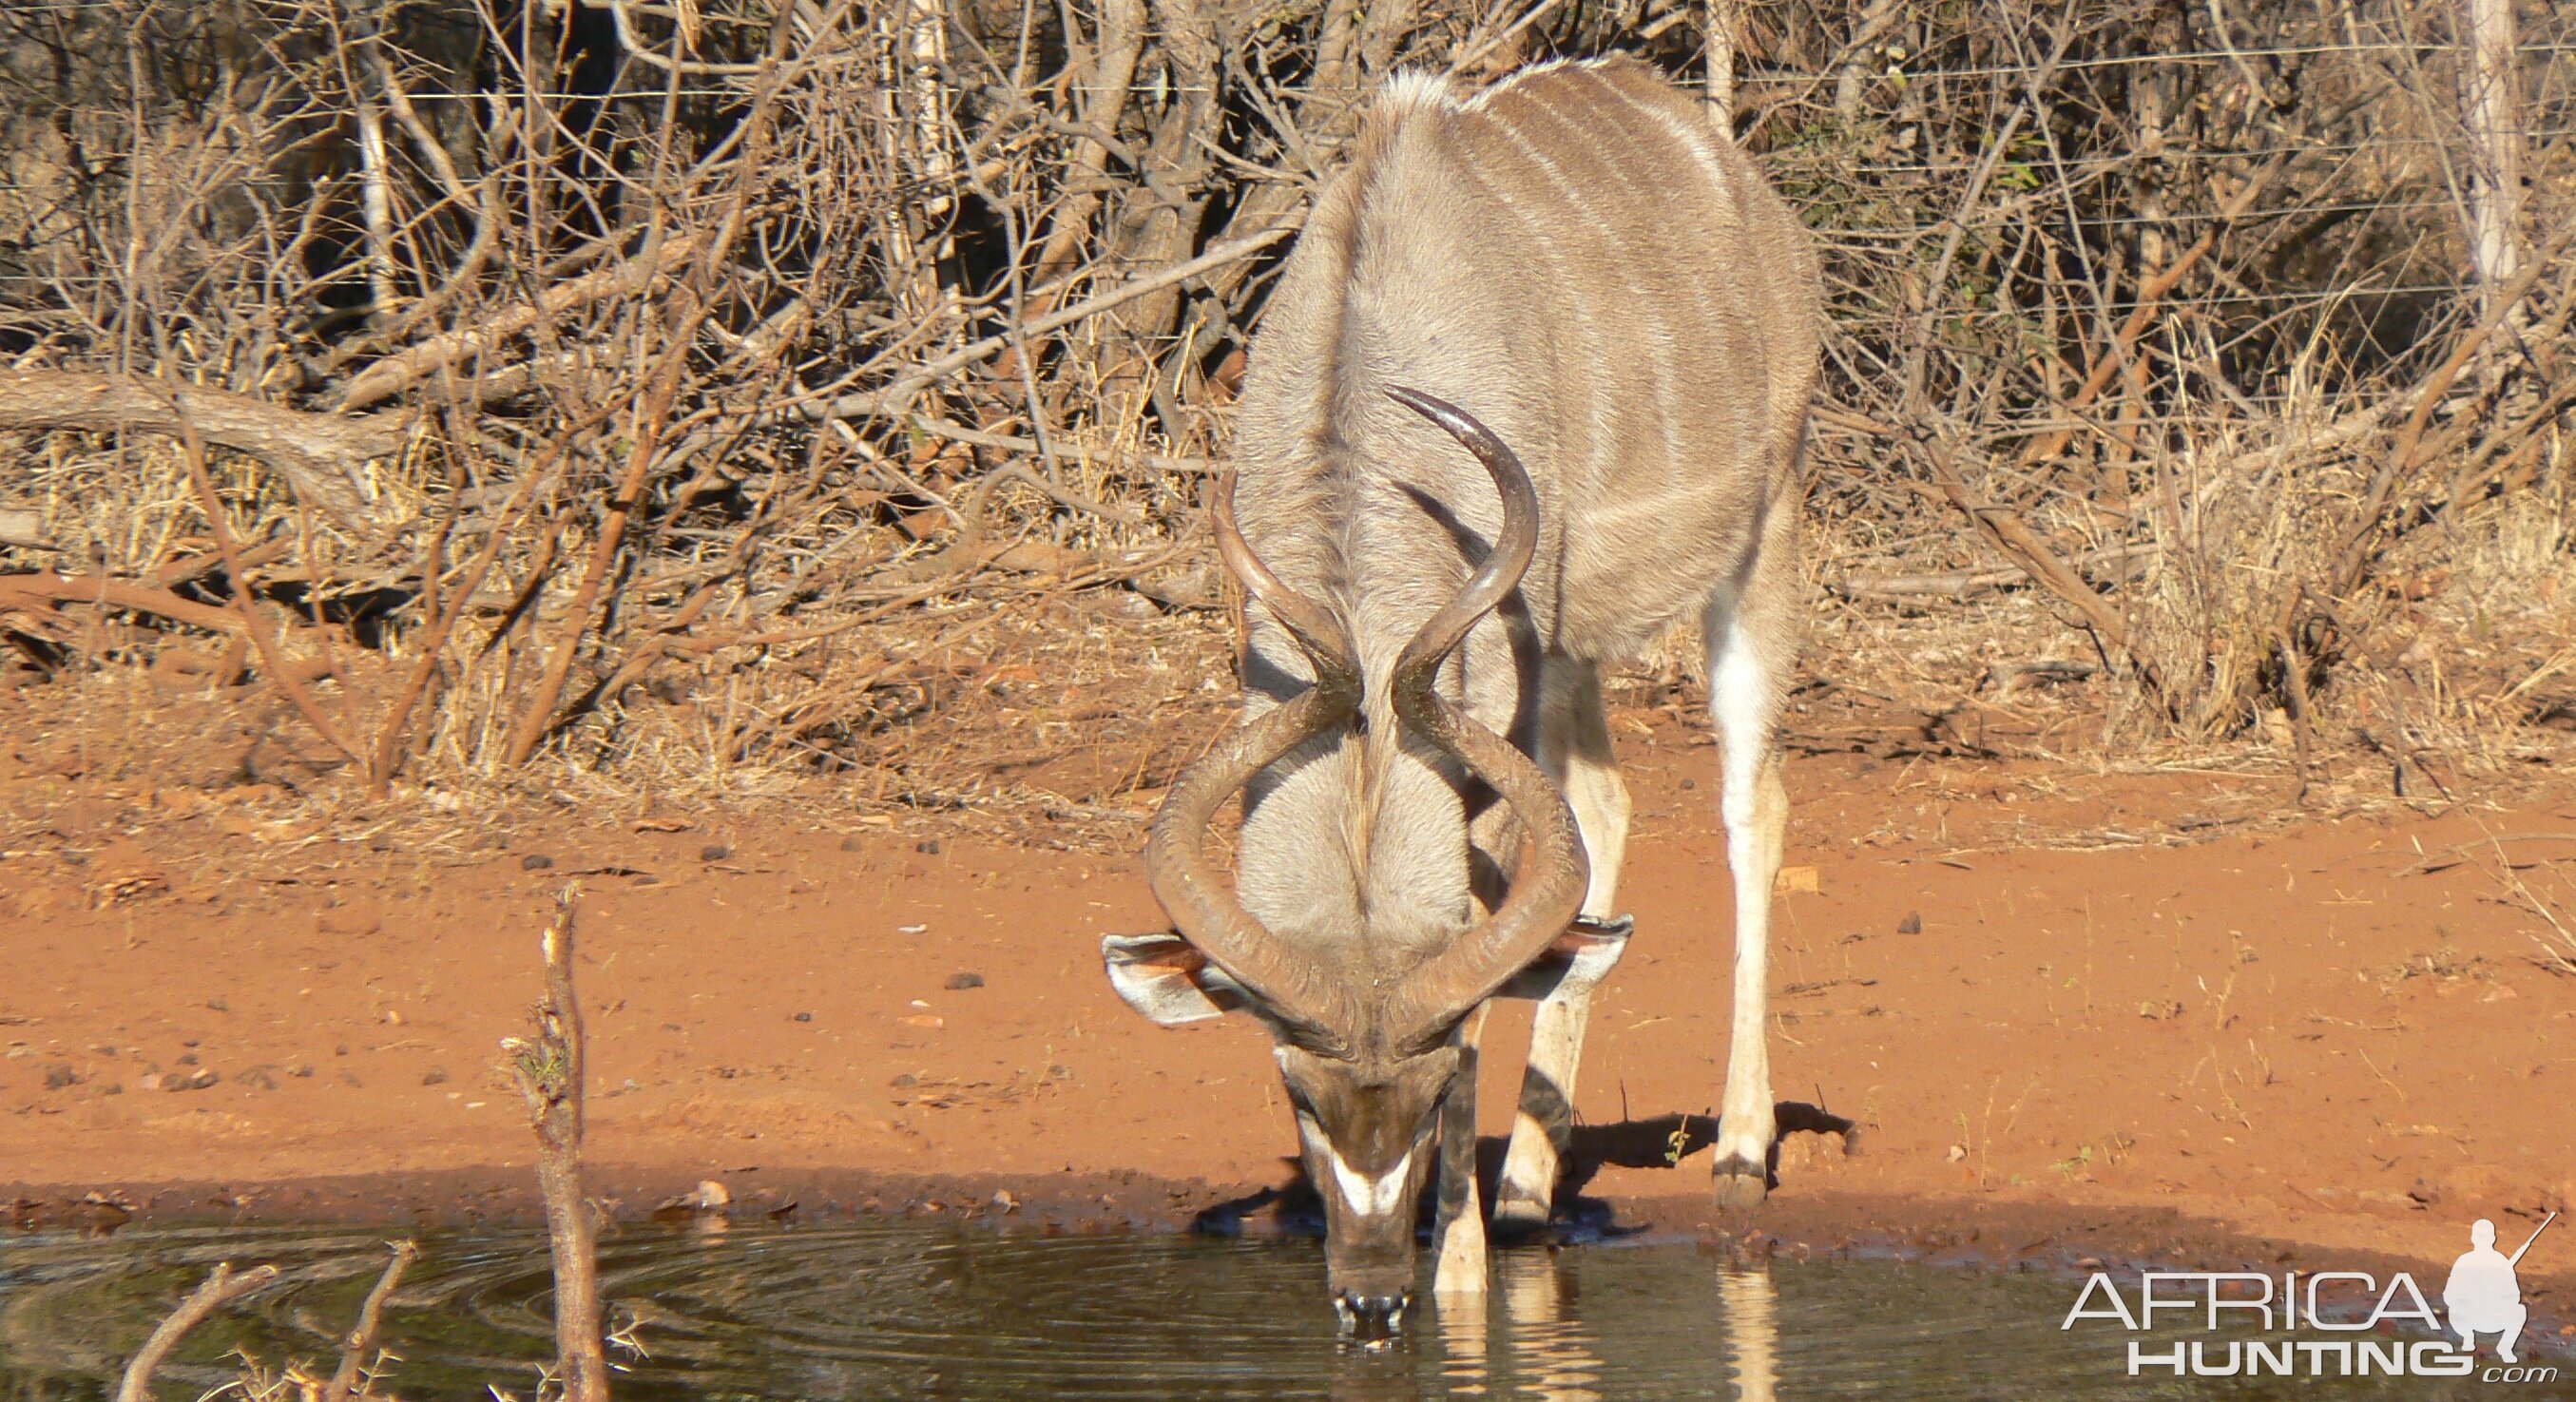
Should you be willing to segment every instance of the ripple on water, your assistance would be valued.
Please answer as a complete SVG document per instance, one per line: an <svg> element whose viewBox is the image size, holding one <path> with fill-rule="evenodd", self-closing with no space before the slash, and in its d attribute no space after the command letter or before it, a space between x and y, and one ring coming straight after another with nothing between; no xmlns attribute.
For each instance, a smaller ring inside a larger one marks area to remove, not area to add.
<svg viewBox="0 0 2576 1402"><path fill-rule="evenodd" d="M602 1282L613 1322L644 1351L617 1350L620 1398L1028 1399L1533 1398L1557 1402L1894 1396L1908 1399L2286 1397L2314 1384L2206 1384L2207 1393L2127 1377L2119 1338L2059 1332L2073 1287L2058 1279L1869 1262L1737 1265L1686 1246L1628 1245L1497 1253L1492 1293L1478 1305L1427 1310L1397 1348L1370 1355L1335 1346L1317 1243L1138 1235L1062 1237L917 1223L861 1223L714 1232L641 1228L603 1243ZM273 1366L293 1356L327 1366L384 1257L384 1235L341 1227L133 1230L102 1241L44 1233L0 1239L0 1399L106 1397L118 1367L163 1311L218 1261L279 1264L280 1281L201 1329L163 1376L171 1390L222 1382L235 1349ZM542 1232L434 1233L388 1309L382 1341L400 1357L393 1386L406 1399L488 1398L487 1383L526 1392L551 1349L551 1282ZM2333 1394L2430 1399L2448 1395L2429 1382L2379 1383Z"/></svg>

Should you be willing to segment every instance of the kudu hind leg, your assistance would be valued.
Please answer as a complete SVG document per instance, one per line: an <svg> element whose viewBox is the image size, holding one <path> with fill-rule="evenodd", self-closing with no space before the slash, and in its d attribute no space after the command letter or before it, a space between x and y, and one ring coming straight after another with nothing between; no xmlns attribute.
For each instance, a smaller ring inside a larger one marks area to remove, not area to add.
<svg viewBox="0 0 2576 1402"><path fill-rule="evenodd" d="M1539 762L1565 793L1583 839L1591 873L1582 913L1600 920L1611 916L1630 812L1630 798L1617 771L1596 672L1587 664L1551 659L1544 665ZM1592 988L1567 981L1540 1003L1534 1015L1531 1047L1513 1131L1497 1193L1496 1220L1524 1229L1543 1226L1548 1220L1562 1158L1570 1137L1573 1099Z"/></svg>
<svg viewBox="0 0 2576 1402"><path fill-rule="evenodd" d="M1735 945L1731 1039L1714 1163L1716 1197L1722 1207L1759 1205L1767 1193L1768 1161L1777 1126L1767 1058L1767 953L1773 887L1781 861L1787 808L1776 745L1776 726L1790 661L1771 633L1722 596L1706 615L1711 705L1721 756L1721 810L1734 889Z"/></svg>

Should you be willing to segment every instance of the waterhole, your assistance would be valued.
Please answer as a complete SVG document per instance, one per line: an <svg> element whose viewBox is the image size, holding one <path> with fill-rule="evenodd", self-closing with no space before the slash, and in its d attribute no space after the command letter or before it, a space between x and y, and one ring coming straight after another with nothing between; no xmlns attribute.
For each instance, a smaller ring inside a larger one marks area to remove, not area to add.
<svg viewBox="0 0 2576 1402"><path fill-rule="evenodd" d="M1565 1402L1691 1398L2122 1399L2314 1396L2314 1379L2209 1381L2128 1377L2125 1339L2115 1331L2060 1329L2077 1285L2061 1276L1847 1260L1749 1265L1684 1244L1618 1244L1496 1252L1492 1293L1477 1305L1422 1308L1397 1346L1374 1354L1336 1344L1316 1242L1149 1235L1068 1236L961 1226L871 1222L724 1230L626 1229L601 1246L620 1399L1295 1399L1529 1398ZM242 1375L242 1359L330 1374L342 1335L385 1260L385 1234L354 1228L130 1229L104 1240L47 1232L0 1238L0 1399L107 1398L127 1357L174 1302L217 1262L279 1265L280 1280L197 1330L158 1376L161 1397L193 1397ZM540 1231L425 1234L419 1260L386 1310L387 1389L405 1399L491 1399L493 1386L529 1397L551 1348L548 1257ZM2471 1395L2464 1383L2382 1378L2325 1384L2327 1395L2416 1399Z"/></svg>

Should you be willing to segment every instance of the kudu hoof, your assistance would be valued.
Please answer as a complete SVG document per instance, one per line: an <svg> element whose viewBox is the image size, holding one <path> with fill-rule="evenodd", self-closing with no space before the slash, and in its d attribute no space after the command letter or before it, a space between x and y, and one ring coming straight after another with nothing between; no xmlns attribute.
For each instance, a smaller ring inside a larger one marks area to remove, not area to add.
<svg viewBox="0 0 2576 1402"><path fill-rule="evenodd" d="M1500 1234L1525 1236L1544 1230L1549 1223L1551 1214L1550 1205L1539 1198L1511 1193L1507 1188L1493 1210L1493 1225Z"/></svg>
<svg viewBox="0 0 2576 1402"><path fill-rule="evenodd" d="M1767 1177L1762 1166L1748 1163L1740 1159L1731 1159L1717 1165L1714 1176L1714 1190L1716 1202L1721 1209L1735 1210L1759 1207L1767 1197Z"/></svg>

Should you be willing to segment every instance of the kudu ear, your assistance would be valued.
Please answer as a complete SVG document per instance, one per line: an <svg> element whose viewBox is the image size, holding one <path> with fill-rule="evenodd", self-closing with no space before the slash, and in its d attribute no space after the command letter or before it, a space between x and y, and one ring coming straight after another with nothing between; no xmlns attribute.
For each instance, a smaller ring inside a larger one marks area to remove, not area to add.
<svg viewBox="0 0 2576 1402"><path fill-rule="evenodd" d="M1248 993L1181 936L1171 933L1104 936L1103 954L1108 976L1118 994L1129 1006L1161 1026L1175 1026L1213 1018L1249 1005Z"/></svg>
<svg viewBox="0 0 2576 1402"><path fill-rule="evenodd" d="M1570 995L1586 992L1599 984L1622 957L1634 927L1633 917L1622 915L1607 920L1579 917L1533 961L1499 988L1495 997L1540 1000L1561 989Z"/></svg>

